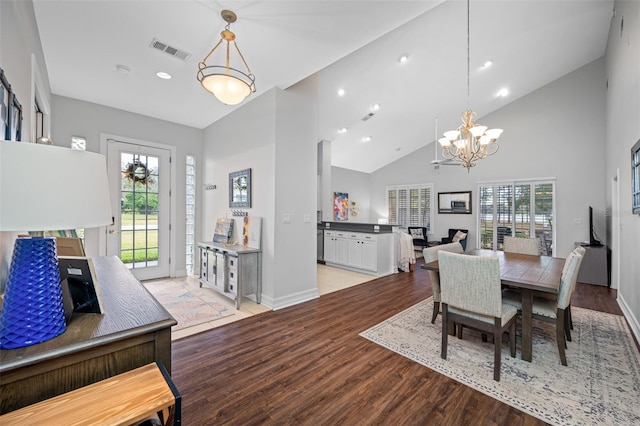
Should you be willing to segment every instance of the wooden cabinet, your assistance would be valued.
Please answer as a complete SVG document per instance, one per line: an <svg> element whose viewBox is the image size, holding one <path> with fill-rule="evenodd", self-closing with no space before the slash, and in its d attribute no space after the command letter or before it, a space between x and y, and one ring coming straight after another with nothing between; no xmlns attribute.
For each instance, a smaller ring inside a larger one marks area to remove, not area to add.
<svg viewBox="0 0 640 426"><path fill-rule="evenodd" d="M201 264L199 281L201 287L205 285L216 290L235 301L236 309L240 308L242 296L254 295L257 303L261 303L262 279L261 262L261 250L236 245L230 246L214 242L199 242Z"/></svg>
<svg viewBox="0 0 640 426"><path fill-rule="evenodd" d="M360 233L348 233L348 244L349 248L348 253L348 265L355 268L368 270L373 272L377 271L377 236L375 235Z"/></svg>
<svg viewBox="0 0 640 426"><path fill-rule="evenodd" d="M177 322L116 257L93 257L105 314L75 313L63 334L48 341L23 348L0 351L0 413L6 413L154 362L161 362L170 373L171 369L171 328Z"/></svg>

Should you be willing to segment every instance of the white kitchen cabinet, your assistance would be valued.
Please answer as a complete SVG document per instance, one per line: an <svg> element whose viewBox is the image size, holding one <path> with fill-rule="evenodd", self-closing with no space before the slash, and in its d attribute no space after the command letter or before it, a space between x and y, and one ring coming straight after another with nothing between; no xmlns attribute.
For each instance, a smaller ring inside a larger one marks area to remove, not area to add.
<svg viewBox="0 0 640 426"><path fill-rule="evenodd" d="M388 275L393 272L393 237L391 233L380 234L357 232L335 231L324 230L324 260L326 264L369 274L380 276Z"/></svg>

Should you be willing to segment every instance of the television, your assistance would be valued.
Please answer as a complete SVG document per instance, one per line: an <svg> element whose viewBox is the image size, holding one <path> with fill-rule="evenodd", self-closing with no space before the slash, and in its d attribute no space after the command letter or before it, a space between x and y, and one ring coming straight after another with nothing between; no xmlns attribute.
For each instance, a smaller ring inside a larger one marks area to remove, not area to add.
<svg viewBox="0 0 640 426"><path fill-rule="evenodd" d="M589 228L590 232L589 245L592 246L602 246L602 243L597 238L597 234L595 231L594 223L593 218L593 210L592 206L589 206Z"/></svg>

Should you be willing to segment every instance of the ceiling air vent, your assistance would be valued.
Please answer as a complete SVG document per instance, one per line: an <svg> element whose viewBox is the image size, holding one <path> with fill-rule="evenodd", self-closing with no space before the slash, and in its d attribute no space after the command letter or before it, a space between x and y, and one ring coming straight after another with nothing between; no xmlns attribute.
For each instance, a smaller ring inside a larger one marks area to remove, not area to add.
<svg viewBox="0 0 640 426"><path fill-rule="evenodd" d="M168 44L160 42L160 41L154 38L150 44L150 47L159 50L179 59L185 61L192 55L187 52L168 45Z"/></svg>
<svg viewBox="0 0 640 426"><path fill-rule="evenodd" d="M372 112L369 113L360 120L365 121L366 121L370 119L370 118L374 116L374 113L370 113Z"/></svg>

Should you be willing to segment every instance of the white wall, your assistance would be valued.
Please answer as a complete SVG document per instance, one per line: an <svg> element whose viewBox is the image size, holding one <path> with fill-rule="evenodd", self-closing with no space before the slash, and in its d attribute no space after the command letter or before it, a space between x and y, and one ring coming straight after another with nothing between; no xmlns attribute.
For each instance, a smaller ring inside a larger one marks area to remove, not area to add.
<svg viewBox="0 0 640 426"><path fill-rule="evenodd" d="M354 201L358 203L359 207L359 212L357 216L353 216L351 210L347 221L357 223L377 223L377 215L372 220L370 205L371 184L370 179L370 174L355 171L338 167L332 167L332 177L331 194L337 192L348 193L350 203Z"/></svg>
<svg viewBox="0 0 640 426"><path fill-rule="evenodd" d="M637 338L640 340L640 251L638 247L640 240L640 215L633 215L631 211L631 184L630 149L640 138L640 1L615 1L615 14L612 20L607 47L606 76L608 81L606 121L607 123L605 156L606 160L605 185L609 227L607 239L612 249L612 281L618 288L618 301ZM621 23L624 18L624 29L621 33ZM614 198L619 198L619 203L613 204ZM619 197L614 197L614 192L619 192ZM618 190L613 191L612 186Z"/></svg>
<svg viewBox="0 0 640 426"><path fill-rule="evenodd" d="M228 173L247 168L252 168L252 208L244 210L251 216L262 217L263 282L262 303L271 308L277 309L317 297L316 252L316 212L317 152L315 124L314 83L312 79L283 91L274 88L205 129L204 156L206 160L204 182L215 184L218 189L205 192L203 207L204 222L202 238L211 241L216 217L232 217L228 202ZM240 229L240 217L233 228ZM285 214L290 218L289 222L284 222Z"/></svg>
<svg viewBox="0 0 640 426"><path fill-rule="evenodd" d="M467 249L475 248L477 183L509 179L556 178L557 216L554 221L557 227L556 256L565 257L574 247L574 243L588 239L588 205L592 206L604 217L604 169L603 165L605 129L604 75L605 59L600 59L516 101L489 115L478 118L478 122L486 126L503 128L499 152L480 162L468 172L462 167L442 166L437 171L429 163L434 157L433 145L429 145L373 173L371 197L372 215L386 211L385 186L398 184L435 183L435 192L460 191L473 191L473 215L436 215L433 240L447 235L447 228L459 227L471 230ZM582 224L574 224L574 218L582 219Z"/></svg>
<svg viewBox="0 0 640 426"><path fill-rule="evenodd" d="M31 137L30 125L34 108L34 88L32 55L42 77L44 101L49 103L51 95L46 66L34 15L33 3L25 1L14 1L2 0L0 4L0 64L12 88L23 108L23 141L30 141ZM0 292L4 291L6 281L14 243L18 233L0 232Z"/></svg>

